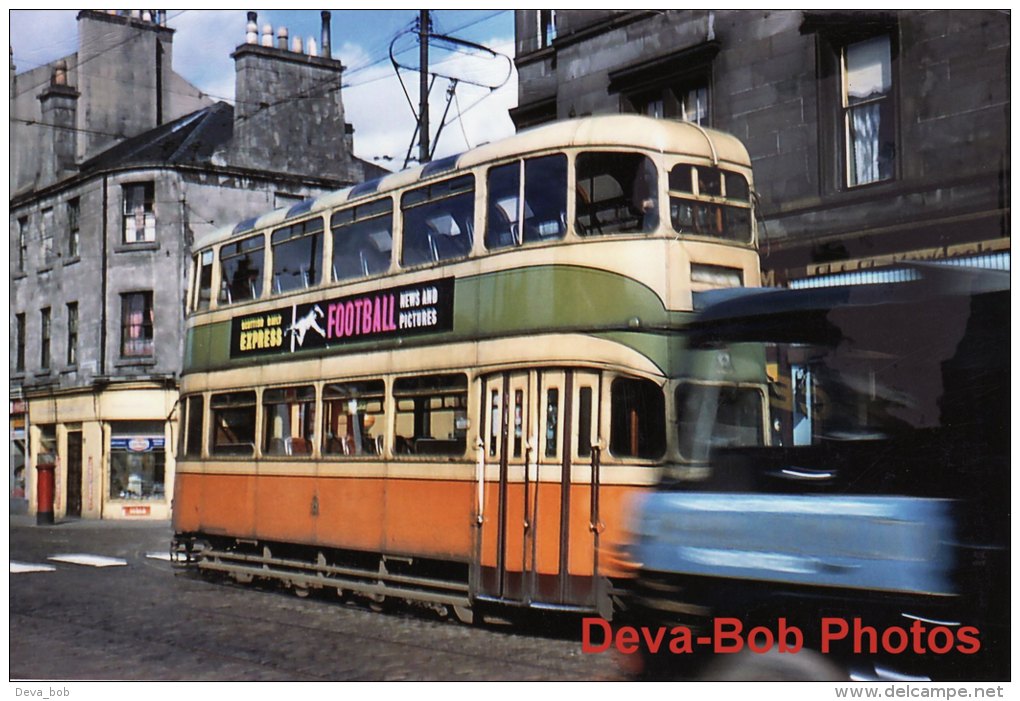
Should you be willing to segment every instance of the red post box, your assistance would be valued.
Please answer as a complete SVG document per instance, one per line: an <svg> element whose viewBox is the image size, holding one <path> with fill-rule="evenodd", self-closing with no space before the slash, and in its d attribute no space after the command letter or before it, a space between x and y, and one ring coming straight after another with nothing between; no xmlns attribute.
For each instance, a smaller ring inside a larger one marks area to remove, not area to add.
<svg viewBox="0 0 1020 701"><path fill-rule="evenodd" d="M55 470L55 463L51 455L40 456L40 461L36 464L37 474L37 525L50 525L54 523Z"/></svg>

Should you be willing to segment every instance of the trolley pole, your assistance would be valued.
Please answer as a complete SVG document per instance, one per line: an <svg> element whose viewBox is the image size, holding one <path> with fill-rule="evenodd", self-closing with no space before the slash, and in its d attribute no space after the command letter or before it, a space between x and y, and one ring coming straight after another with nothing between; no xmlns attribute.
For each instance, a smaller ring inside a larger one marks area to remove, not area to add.
<svg viewBox="0 0 1020 701"><path fill-rule="evenodd" d="M420 10L419 22L420 64L420 89L419 126L419 161L422 165L430 160L429 115L428 95L429 91L428 82L428 56L430 20L428 10Z"/></svg>

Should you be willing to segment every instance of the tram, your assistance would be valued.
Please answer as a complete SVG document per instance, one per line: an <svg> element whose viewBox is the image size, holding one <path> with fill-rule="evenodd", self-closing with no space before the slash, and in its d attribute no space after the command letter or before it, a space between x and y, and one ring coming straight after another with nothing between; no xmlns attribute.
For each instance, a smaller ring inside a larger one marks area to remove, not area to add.
<svg viewBox="0 0 1020 701"><path fill-rule="evenodd" d="M242 580L273 578L302 593L317 587L384 599L410 599L451 611L464 620L486 606L610 613L624 496L656 483L663 469L683 469L673 423L682 339L672 332L690 319L695 292L760 283L749 155L737 138L693 124L618 115L555 122L479 148L242 221L196 241L188 300L173 516L175 549L201 568Z"/></svg>

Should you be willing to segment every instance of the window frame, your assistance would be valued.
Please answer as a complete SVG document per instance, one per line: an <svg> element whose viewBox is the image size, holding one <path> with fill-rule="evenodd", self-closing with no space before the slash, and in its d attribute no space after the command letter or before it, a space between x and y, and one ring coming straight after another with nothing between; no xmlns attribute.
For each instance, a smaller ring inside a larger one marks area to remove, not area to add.
<svg viewBox="0 0 1020 701"><path fill-rule="evenodd" d="M72 367L77 365L78 334L79 328L78 302L71 302L66 304L67 314L67 349L66 362L67 366Z"/></svg>
<svg viewBox="0 0 1020 701"><path fill-rule="evenodd" d="M898 133L895 95L897 83L894 73L896 55L894 37L886 33L879 33L868 37L842 41L838 48L838 64L840 87L840 130L842 138L843 184L849 190L896 179ZM889 89L877 97L870 97L851 105L849 91L850 73L848 52L853 47L876 41L885 38L888 55ZM879 114L883 118L888 117L892 123L884 133L880 125L876 137L879 154L876 158L876 169L878 173L875 178L863 181L855 166L855 147L858 143L853 134L852 117L854 113L873 106L883 107L887 108ZM882 133L892 136L892 153L886 175L882 175L881 152L884 146L881 140Z"/></svg>
<svg viewBox="0 0 1020 701"><path fill-rule="evenodd" d="M850 21L844 13L806 12L801 33L815 33L816 64L818 73L818 131L820 174L820 190L823 195L858 191L901 180L903 169L901 154L902 136L900 122L900 94L899 63L900 47L898 21L893 13L873 12L857 12ZM854 186L848 185L848 166L845 124L842 108L844 79L840 59L843 47L885 35L890 40L892 133L895 151L891 176L883 180Z"/></svg>
<svg viewBox="0 0 1020 701"><path fill-rule="evenodd" d="M15 372L22 373L25 371L26 343L26 316L24 312L16 313L16 329L15 368Z"/></svg>
<svg viewBox="0 0 1020 701"><path fill-rule="evenodd" d="M154 297L151 289L127 292L121 294L121 330L120 357L128 360L153 358L155 353L154 333L155 329L154 316ZM140 299L142 304L141 309L142 316L140 323L130 321L129 316L137 311L129 305L130 300ZM141 351L137 352L133 351L128 352L129 342L139 342ZM129 334L131 329L138 329L141 335L133 339Z"/></svg>
<svg viewBox="0 0 1020 701"><path fill-rule="evenodd" d="M122 211L122 243L126 245L149 244L156 242L156 220L155 181L147 181L121 183ZM129 191L141 189L142 197L140 210L136 203L130 212L129 207L132 203L132 199L129 195ZM137 225L140 213L142 224L142 238L139 239ZM135 226L130 229L134 232L134 238L129 238L129 223L133 218Z"/></svg>
<svg viewBox="0 0 1020 701"><path fill-rule="evenodd" d="M41 323L40 332L40 369L49 371L52 359L51 354L52 316L50 307L45 307L40 310L40 319Z"/></svg>
<svg viewBox="0 0 1020 701"><path fill-rule="evenodd" d="M80 197L75 197L67 200L68 233L67 254L70 259L77 259L80 255L80 228L81 204Z"/></svg>

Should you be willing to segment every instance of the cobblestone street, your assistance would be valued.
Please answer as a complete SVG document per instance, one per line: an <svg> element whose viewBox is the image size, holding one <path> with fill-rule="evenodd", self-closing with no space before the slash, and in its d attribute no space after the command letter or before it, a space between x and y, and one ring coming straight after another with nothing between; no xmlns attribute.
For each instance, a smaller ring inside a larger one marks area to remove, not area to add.
<svg viewBox="0 0 1020 701"><path fill-rule="evenodd" d="M600 680L621 678L610 655L583 655L578 633L546 631L543 627L469 626L442 620L426 611L379 613L335 600L297 597L287 593L208 582L176 571L166 559L171 531L166 523L151 524L81 521L37 528L27 517L11 517L10 632L10 678L73 680L245 680L329 681L348 680ZM93 556L53 560L62 555ZM44 571L21 571L36 566Z"/></svg>

